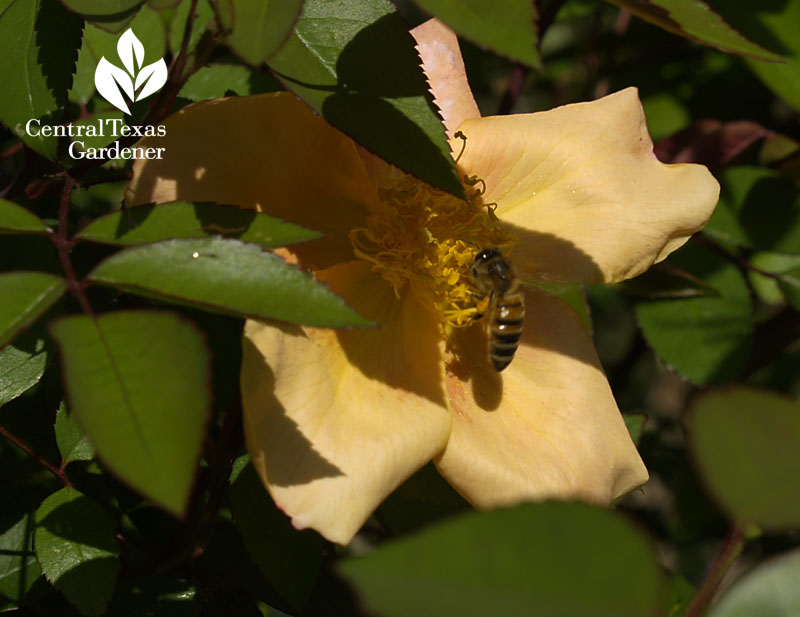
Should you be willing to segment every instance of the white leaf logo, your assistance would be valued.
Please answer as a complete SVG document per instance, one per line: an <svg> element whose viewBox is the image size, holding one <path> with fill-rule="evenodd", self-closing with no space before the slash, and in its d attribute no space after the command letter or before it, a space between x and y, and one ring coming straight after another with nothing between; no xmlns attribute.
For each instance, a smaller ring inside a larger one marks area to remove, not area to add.
<svg viewBox="0 0 800 617"><path fill-rule="evenodd" d="M142 68L146 49L129 27L120 37L117 44L117 52L126 70L124 70L101 57L95 72L95 85L99 93L110 103L125 113L131 114L124 93L131 102L141 100L156 92L167 82L167 67L163 58Z"/></svg>

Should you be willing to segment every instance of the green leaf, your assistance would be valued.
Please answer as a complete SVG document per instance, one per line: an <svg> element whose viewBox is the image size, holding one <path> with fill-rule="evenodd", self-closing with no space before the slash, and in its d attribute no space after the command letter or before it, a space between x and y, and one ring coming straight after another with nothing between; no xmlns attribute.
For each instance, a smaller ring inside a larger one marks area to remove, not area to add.
<svg viewBox="0 0 800 617"><path fill-rule="evenodd" d="M0 120L31 148L46 158L55 159L57 155L57 141L55 137L32 136L27 133L26 126L31 120L31 132L38 133L37 124L59 124L57 114L64 106L75 68L83 20L66 10L55 0L15 0L0 15L0 81L3 85L3 94L0 98Z"/></svg>
<svg viewBox="0 0 800 617"><path fill-rule="evenodd" d="M638 445L645 427L647 420L647 415L644 413L624 413L622 415L629 433L633 442Z"/></svg>
<svg viewBox="0 0 800 617"><path fill-rule="evenodd" d="M783 253L800 253L800 195L793 183L783 178L775 171L760 167L740 166L726 169L719 174L721 189L720 201L705 230L707 234L726 242L754 249Z"/></svg>
<svg viewBox="0 0 800 617"><path fill-rule="evenodd" d="M56 413L55 430L56 442L62 457L62 467L73 461L86 461L94 459L94 450L88 439L80 430L66 405L63 401Z"/></svg>
<svg viewBox="0 0 800 617"><path fill-rule="evenodd" d="M27 333L13 343L0 350L0 407L19 396L38 383L44 373L48 362L50 350L44 338L38 332L32 331Z"/></svg>
<svg viewBox="0 0 800 617"><path fill-rule="evenodd" d="M74 12L87 16L109 16L128 11L142 4L145 0L61 0L61 2Z"/></svg>
<svg viewBox="0 0 800 617"><path fill-rule="evenodd" d="M169 48L173 55L177 54L181 48L189 11L192 5L192 0L182 0L175 9L169 24L168 35ZM196 5L195 17L192 25L187 48L187 52L192 52L198 43L214 17L214 12L208 0L199 0ZM227 5L227 1L220 4Z"/></svg>
<svg viewBox="0 0 800 617"><path fill-rule="evenodd" d="M752 42L735 30L705 2L700 0L607 0L610 2L670 32L728 52L779 63L783 57Z"/></svg>
<svg viewBox="0 0 800 617"><path fill-rule="evenodd" d="M0 329L0 348L10 341L21 331L33 323L41 316L63 295L67 288L67 284L65 280L59 277L41 272L9 272L0 274Z"/></svg>
<svg viewBox="0 0 800 617"><path fill-rule="evenodd" d="M35 547L37 559L47 579L54 585L85 615L89 617L102 615L111 598L119 570L119 548L114 520L96 503L73 488L64 488L49 496L36 511Z"/></svg>
<svg viewBox="0 0 800 617"><path fill-rule="evenodd" d="M691 449L708 487L736 522L753 523L765 528L800 528L800 453L797 446L800 441L800 405L796 402L770 392L741 387L709 393L699 398L692 406L688 424Z"/></svg>
<svg viewBox="0 0 800 617"><path fill-rule="evenodd" d="M800 550L796 549L763 563L734 583L712 607L708 613L708 617L794 617L800 613L800 586L796 585L800 577Z"/></svg>
<svg viewBox="0 0 800 617"><path fill-rule="evenodd" d="M769 277L752 270L748 271L748 277L754 290L762 301L768 304L778 305L785 301L800 310L800 255L792 255L761 252L751 256L750 263L761 271L777 275L773 277Z"/></svg>
<svg viewBox="0 0 800 617"><path fill-rule="evenodd" d="M203 597L195 586L184 580L159 576L148 576L121 580L107 613L116 617L196 617L200 615L204 606Z"/></svg>
<svg viewBox="0 0 800 617"><path fill-rule="evenodd" d="M341 572L354 584L366 607L372 612L389 617L440 617L444 615L472 616L537 614L564 617L637 617L659 614L661 585L659 569L648 541L637 531L611 512L577 503L541 503L521 505L516 508L468 514L427 528L411 537L382 545L366 557L346 559L340 565Z"/></svg>
<svg viewBox="0 0 800 617"><path fill-rule="evenodd" d="M321 234L251 210L213 204L192 204L185 201L153 206L139 206L121 210L95 220L77 235L79 239L118 245L137 245L178 238L204 238L219 235L258 245L267 249L320 238Z"/></svg>
<svg viewBox="0 0 800 617"><path fill-rule="evenodd" d="M234 315L261 318L270 318L297 323L327 327L366 326L372 323L349 308L344 301L310 276L258 247L229 239L210 238L206 239L179 239L126 249L102 262L89 276L90 281L112 286L129 292Z"/></svg>
<svg viewBox="0 0 800 617"><path fill-rule="evenodd" d="M72 413L81 428L93 444L100 459L125 482L158 505L179 516L185 509L198 460L210 406L208 354L203 339L192 324L170 313L150 311L111 312L93 319L83 316L65 317L51 324L50 329L61 350L64 380Z"/></svg>
<svg viewBox="0 0 800 617"><path fill-rule="evenodd" d="M276 507L260 480L247 455L235 460L231 477L231 506L234 519L242 535L247 550L264 576L290 606L299 610L304 606L313 587L322 562L323 541L319 535L309 530L300 532L294 529L288 517Z"/></svg>
<svg viewBox="0 0 800 617"><path fill-rule="evenodd" d="M0 611L20 606L33 585L41 576L41 570L36 559L33 549L33 540L34 522L31 514L27 514L0 535Z"/></svg>
<svg viewBox="0 0 800 617"><path fill-rule="evenodd" d="M180 92L179 96L192 101L197 101L223 97L230 92L242 96L253 94L283 90L283 86L270 74L266 70L256 71L241 64L231 64L213 63L203 67L192 75L184 85Z"/></svg>
<svg viewBox="0 0 800 617"><path fill-rule="evenodd" d="M489 0L413 0L422 8L448 25L456 32L476 44L534 68L542 68L541 57L538 48L538 17L536 4L530 0L507 0L503 3L502 10L498 10L497 4Z"/></svg>
<svg viewBox="0 0 800 617"><path fill-rule="evenodd" d="M617 289L625 293L650 299L681 298L708 296L719 296L718 291L707 282L666 262L662 262L654 266L642 275L616 285Z"/></svg>
<svg viewBox="0 0 800 617"><path fill-rule="evenodd" d="M232 0L234 21L232 29L227 41L233 51L244 60L253 66L257 66L269 59L283 44L289 37L303 7L303 0Z"/></svg>
<svg viewBox="0 0 800 617"><path fill-rule="evenodd" d="M382 526L394 535L405 534L419 529L432 523L471 509L470 505L444 479L436 469L432 462L418 471L402 484L379 506L376 515Z"/></svg>
<svg viewBox="0 0 800 617"><path fill-rule="evenodd" d="M525 280L525 284L537 289L540 289L550 295L557 297L566 303L577 313L584 325L588 333L591 335L593 331L592 319L583 286L579 284L574 284L555 282L533 279Z"/></svg>
<svg viewBox="0 0 800 617"><path fill-rule="evenodd" d="M693 585L681 575L673 575L670 579L668 585L669 597L668 597L666 617L682 617L685 613L690 603L697 591L694 585Z"/></svg>
<svg viewBox="0 0 800 617"><path fill-rule="evenodd" d="M87 24L84 30L82 43L79 54L75 80L70 93L70 100L85 103L89 100L95 91L94 78L95 69L102 56L119 67L123 66L117 51L118 34L104 23L99 25ZM164 56L166 49L166 33L164 23L156 11L144 5L134 17L123 25L132 29L144 47L143 67L156 61ZM106 132L106 143L88 144L99 148L106 145L115 138ZM103 102L104 107L112 107Z"/></svg>
<svg viewBox="0 0 800 617"><path fill-rule="evenodd" d="M687 245L669 259L671 264L705 281L718 291L719 297L703 297L642 302L636 306L636 315L647 342L660 357L680 373L697 384L722 383L732 380L742 371L747 360L753 331L751 302L746 282L736 266L709 250L697 245Z"/></svg>
<svg viewBox="0 0 800 617"><path fill-rule="evenodd" d="M765 62L750 58L746 58L747 65L773 92L795 108L800 111L800 40L797 35L797 25L800 21L800 0L785 0L779 3L741 2L737 0L715 0L714 5L735 28L754 41L781 53L786 59L784 63Z"/></svg>
<svg viewBox="0 0 800 617"><path fill-rule="evenodd" d="M0 231L6 232L29 233L51 233L50 228L37 216L25 208L4 199L0 199Z"/></svg>
<svg viewBox="0 0 800 617"><path fill-rule="evenodd" d="M387 161L433 185L462 198L464 193L454 166L442 123L433 104L412 38L404 21L387 0L307 0L293 33L282 48L268 63L279 79L332 124Z"/></svg>

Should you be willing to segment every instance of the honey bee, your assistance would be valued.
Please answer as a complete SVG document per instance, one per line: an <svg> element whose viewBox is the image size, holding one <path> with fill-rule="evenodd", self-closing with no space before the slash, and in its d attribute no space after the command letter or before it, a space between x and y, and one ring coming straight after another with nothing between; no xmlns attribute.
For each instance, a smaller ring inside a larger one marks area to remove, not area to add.
<svg viewBox="0 0 800 617"><path fill-rule="evenodd" d="M479 298L477 319L482 318L488 308L490 319L487 328L489 332L488 341L488 350L489 356L496 371L500 372L510 364L519 345L525 312L523 294L519 289L519 281L515 274L513 266L495 246L480 250L473 261L472 272L473 281L480 294L476 294Z"/></svg>

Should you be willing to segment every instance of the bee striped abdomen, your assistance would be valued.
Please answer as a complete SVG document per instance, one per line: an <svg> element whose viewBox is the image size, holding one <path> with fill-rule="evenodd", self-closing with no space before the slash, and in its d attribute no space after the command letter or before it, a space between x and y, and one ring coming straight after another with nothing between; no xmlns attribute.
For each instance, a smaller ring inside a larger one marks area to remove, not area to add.
<svg viewBox="0 0 800 617"><path fill-rule="evenodd" d="M506 368L511 362L518 347L521 336L525 312L523 294L517 290L495 298L490 325L489 352L494 368L499 372Z"/></svg>

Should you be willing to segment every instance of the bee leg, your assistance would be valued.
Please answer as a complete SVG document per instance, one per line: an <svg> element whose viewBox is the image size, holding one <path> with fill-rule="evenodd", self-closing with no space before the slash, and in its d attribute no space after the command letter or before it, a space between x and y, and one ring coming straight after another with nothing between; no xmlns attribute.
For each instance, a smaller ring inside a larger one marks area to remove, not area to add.
<svg viewBox="0 0 800 617"><path fill-rule="evenodd" d="M476 302L475 310L476 310L473 320L474 321L480 320L487 312L491 301L491 294L487 295L471 292L470 295Z"/></svg>

